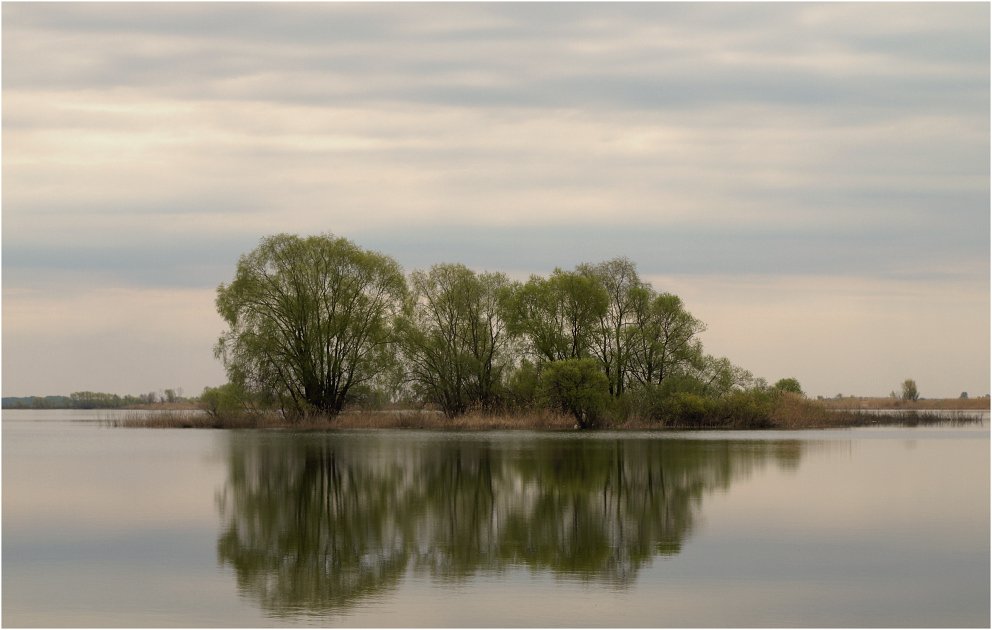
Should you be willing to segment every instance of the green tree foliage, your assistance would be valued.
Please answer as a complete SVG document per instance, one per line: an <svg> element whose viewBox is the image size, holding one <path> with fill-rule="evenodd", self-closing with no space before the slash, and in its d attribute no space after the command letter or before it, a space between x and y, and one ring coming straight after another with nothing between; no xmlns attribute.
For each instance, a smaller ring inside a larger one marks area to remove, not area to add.
<svg viewBox="0 0 992 630"><path fill-rule="evenodd" d="M489 409L496 405L504 372L510 360L508 349L510 338L506 330L505 304L509 297L511 284L504 274L496 273L477 274L460 264L434 265L428 272L414 272L411 276L411 294L398 330L404 362L415 388L425 400L438 404L449 418L464 413L471 405Z"/></svg>
<svg viewBox="0 0 992 630"><path fill-rule="evenodd" d="M251 405L245 392L235 384L229 383L216 387L205 387L199 398L199 402L205 411L214 418L225 416L229 417L246 411Z"/></svg>
<svg viewBox="0 0 992 630"><path fill-rule="evenodd" d="M780 391L787 392L803 396L805 395L798 380L795 378L782 378L773 385L775 389Z"/></svg>
<svg viewBox="0 0 992 630"><path fill-rule="evenodd" d="M281 234L265 238L257 248L239 259L234 281L217 289L217 308L229 328L216 345L216 353L224 362L230 381L248 391L270 392L285 410L301 416L313 412L336 415L347 402L352 387L371 381L392 362L392 324L406 293L405 279L396 261L384 255L364 250L347 240L328 235L306 237Z"/></svg>
<svg viewBox="0 0 992 630"><path fill-rule="evenodd" d="M902 385L902 399L906 401L915 401L919 399L919 393L914 379L906 379Z"/></svg>
<svg viewBox="0 0 992 630"><path fill-rule="evenodd" d="M630 370L634 379L642 385L663 383L665 379L690 373L694 366L701 364L702 348L698 335L705 330L705 325L686 311L680 298L668 293L656 294L651 290L641 290L636 295L633 316L630 358Z"/></svg>
<svg viewBox="0 0 992 630"><path fill-rule="evenodd" d="M575 415L581 426L592 426L609 414L614 418L675 418L684 423L745 424L751 419L734 420L721 405L734 397L759 411L768 407L759 399L769 389L802 392L796 379L783 379L773 388L727 359L705 355L699 337L706 327L687 310L678 295L657 292L639 277L635 265L625 257L576 267L572 272L557 268L548 277L532 276L525 284L510 282L503 273L477 273L460 264L441 264L410 275L410 292L396 263L385 256L361 250L349 241L328 235L308 238L280 235L264 239L258 248L240 259L234 282L218 289L217 308L230 327L215 347L234 385L255 405L268 402L296 415L318 412L334 415L349 403L369 408L400 400L414 404L433 403L451 418L472 409L533 409L541 404Z"/></svg>
<svg viewBox="0 0 992 630"><path fill-rule="evenodd" d="M124 405L124 401L119 395L100 392L83 391L70 393L70 404L72 408L83 409L110 409L119 408Z"/></svg>
<svg viewBox="0 0 992 630"><path fill-rule="evenodd" d="M609 297L603 287L593 278L584 274L556 269L548 279L533 276L514 292L509 311L511 332L524 338L531 354L540 360L547 362L588 357L596 329L608 306Z"/></svg>
<svg viewBox="0 0 992 630"><path fill-rule="evenodd" d="M539 383L540 374L538 365L525 358L509 372L506 384L506 403L509 408L519 410L531 409L538 403Z"/></svg>
<svg viewBox="0 0 992 630"><path fill-rule="evenodd" d="M578 271L596 281L607 295L607 308L601 312L592 347L609 382L609 391L614 397L622 395L628 378L632 351L631 328L637 304L645 299L648 289L638 276L635 265L627 258L616 258L602 263L580 265Z"/></svg>
<svg viewBox="0 0 992 630"><path fill-rule="evenodd" d="M582 429L598 425L602 413L609 401L609 382L594 359L567 359L549 363L544 366L539 379L540 394L549 406L573 415Z"/></svg>
<svg viewBox="0 0 992 630"><path fill-rule="evenodd" d="M663 383L663 390L668 392L681 391L689 391L710 397L721 397L729 395L734 392L763 387L764 383L762 379L757 379L747 370L733 364L727 357L717 357L710 355L704 355L695 360L691 368L685 375L681 375L670 383Z"/></svg>

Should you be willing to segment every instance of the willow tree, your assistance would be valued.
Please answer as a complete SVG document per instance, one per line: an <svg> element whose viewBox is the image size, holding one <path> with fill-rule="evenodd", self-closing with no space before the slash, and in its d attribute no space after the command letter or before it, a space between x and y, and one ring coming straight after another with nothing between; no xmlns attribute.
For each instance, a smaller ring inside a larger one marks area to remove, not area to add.
<svg viewBox="0 0 992 630"><path fill-rule="evenodd" d="M427 400L439 405L449 418L458 415L475 405L490 409L495 405L498 394L497 390L510 359L509 348L510 338L506 330L505 303L511 291L511 283L503 273L476 273L461 264L438 264L426 272L418 271L411 275L412 290L398 336L409 377L417 391Z"/></svg>
<svg viewBox="0 0 992 630"><path fill-rule="evenodd" d="M328 235L306 237L282 234L265 238L256 249L240 258L233 283L218 287L216 306L230 329L220 338L214 352L223 360L231 382L278 399L283 408L300 416L314 412L335 415L344 407L353 386L370 382L385 370L391 360L391 327L407 290L400 266L388 256L364 250L347 240Z"/></svg>
<svg viewBox="0 0 992 630"><path fill-rule="evenodd" d="M632 327L630 360L631 374L641 384L661 384L666 378L675 374L685 374L698 364L702 354L702 345L698 338L699 334L705 330L705 325L686 311L680 298L670 293L656 294L652 291L645 291L639 298L634 307L634 322Z"/></svg>
<svg viewBox="0 0 992 630"><path fill-rule="evenodd" d="M593 278L585 274L555 269L548 279L534 275L514 292L509 310L511 331L522 338L529 347L530 352L540 361L548 362L589 357L597 327L608 306L609 297L604 288Z"/></svg>
<svg viewBox="0 0 992 630"><path fill-rule="evenodd" d="M622 395L630 376L632 346L629 334L637 302L649 291L649 286L640 280L633 262L626 258L615 258L598 264L584 264L576 268L579 272L593 279L600 285L607 296L607 306L600 314L592 346L594 355L598 358L609 383L610 394L617 397Z"/></svg>

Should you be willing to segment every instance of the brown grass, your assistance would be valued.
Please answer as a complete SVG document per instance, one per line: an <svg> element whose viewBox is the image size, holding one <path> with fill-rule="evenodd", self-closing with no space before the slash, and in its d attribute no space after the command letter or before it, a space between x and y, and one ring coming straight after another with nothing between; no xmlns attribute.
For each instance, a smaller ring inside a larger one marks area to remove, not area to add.
<svg viewBox="0 0 992 630"><path fill-rule="evenodd" d="M108 426L120 428L221 428L225 429L242 428L257 428L265 424L263 416L243 415L219 418L194 409L165 409L153 414L144 414L137 411L127 413L121 418L111 418L104 421Z"/></svg>
<svg viewBox="0 0 992 630"><path fill-rule="evenodd" d="M276 413L239 414L230 416L215 417L197 410L165 410L154 414L133 413L105 421L109 426L129 428L203 428L226 429L251 428L308 431L371 429L410 429L476 431L491 430L573 430L578 428L572 416L540 410L510 414L488 414L476 412L449 419L439 412L410 410L376 411L349 411L334 417L316 416L290 421ZM781 395L769 412L755 419L753 425L706 423L696 426L682 426L663 421L633 417L618 423L605 422L602 428L626 430L757 429L791 430L854 427L876 425L920 425L953 422L968 423L976 420L964 418L952 418L936 413L940 408L923 409L901 408L897 414L875 414L873 408L845 409L795 395Z"/></svg>
<svg viewBox="0 0 992 630"><path fill-rule="evenodd" d="M950 417L946 414L936 413L940 411L970 411L986 409L987 407L972 407L964 410L960 407L922 406L909 406L893 408L881 407L843 408L822 404L826 401L812 400L794 396L781 396L771 415L773 429L804 429L841 428L878 425L912 426L942 424L967 424L980 422L980 418L970 417ZM899 413L879 414L873 412L885 410ZM940 403L942 401L917 401Z"/></svg>
<svg viewBox="0 0 992 630"><path fill-rule="evenodd" d="M898 398L886 397L882 398L874 397L849 397L838 399L824 399L817 402L822 402L824 406L830 409L859 410L914 410L918 411L927 410L990 410L990 398L981 398L923 399L915 401L905 401Z"/></svg>
<svg viewBox="0 0 992 630"><path fill-rule="evenodd" d="M332 418L325 416L313 416L296 420L288 420L277 413L243 414L215 417L199 411L182 410L166 411L148 415L137 413L127 414L122 418L110 419L106 421L109 426L127 428L257 428L303 430L372 429L494 430L511 430L518 429L541 430L568 430L576 428L574 418L561 414L544 411L538 411L509 415L471 413L454 418L448 418L438 412L424 411L349 411Z"/></svg>

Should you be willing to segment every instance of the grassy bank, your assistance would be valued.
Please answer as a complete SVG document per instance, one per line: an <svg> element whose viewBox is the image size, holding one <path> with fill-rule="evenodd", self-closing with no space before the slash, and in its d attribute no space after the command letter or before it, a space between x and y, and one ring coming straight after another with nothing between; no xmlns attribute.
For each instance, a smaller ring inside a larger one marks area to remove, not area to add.
<svg viewBox="0 0 992 630"><path fill-rule="evenodd" d="M108 426L131 428L203 428L226 429L248 428L305 430L375 429L484 430L573 430L577 428L575 418L570 415L543 410L525 412L490 414L475 412L449 419L439 412L427 410L347 411L333 418L318 415L291 421L276 413L248 413L213 415L198 410L172 409L151 414L135 411L107 421ZM689 410L676 410L663 417L654 418L631 415L624 419L604 419L599 423L602 429L637 430L748 430L756 429L789 430L855 427L878 425L914 426L952 422L970 423L975 419L948 417L940 407L929 409L898 409L892 413L878 414L879 409L839 409L820 401L789 395L780 395L759 406L747 406L733 400Z"/></svg>

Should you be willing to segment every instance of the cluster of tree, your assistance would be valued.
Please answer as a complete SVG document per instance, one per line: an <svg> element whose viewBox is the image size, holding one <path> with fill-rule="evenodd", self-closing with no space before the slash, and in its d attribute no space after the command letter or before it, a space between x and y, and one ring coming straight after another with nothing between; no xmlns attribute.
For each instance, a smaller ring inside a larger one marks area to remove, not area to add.
<svg viewBox="0 0 992 630"><path fill-rule="evenodd" d="M164 402L172 403L187 401L182 396L182 390L166 389L162 393L150 392L145 394L121 396L117 394L87 391L74 392L67 396L55 396L3 397L2 404L3 409L117 409Z"/></svg>
<svg viewBox="0 0 992 630"><path fill-rule="evenodd" d="M217 309L229 326L214 350L226 367L230 382L222 388L208 388L202 397L215 414L234 405L274 406L291 415L338 414L347 404L401 401L432 404L451 417L470 410L513 411L550 407L573 414L581 426L593 426L607 415L626 414L635 408L663 414L665 405L706 409L708 402L744 391L777 391L726 359L705 354L698 336L706 326L688 312L678 296L657 291L639 277L634 264L624 257L515 282L502 273L478 273L460 264L439 264L406 278L394 259L330 235L303 237L283 234L265 238L256 249L240 258L233 282L218 287ZM802 393L794 378L778 382L777 389Z"/></svg>

